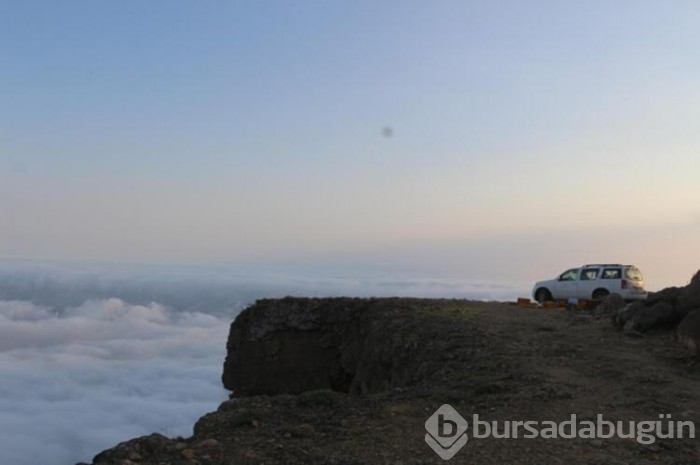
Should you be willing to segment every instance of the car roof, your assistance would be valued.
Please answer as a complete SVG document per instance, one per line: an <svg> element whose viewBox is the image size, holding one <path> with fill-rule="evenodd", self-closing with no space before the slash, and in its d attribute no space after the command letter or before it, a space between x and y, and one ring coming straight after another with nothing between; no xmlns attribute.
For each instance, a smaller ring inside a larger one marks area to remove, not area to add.
<svg viewBox="0 0 700 465"><path fill-rule="evenodd" d="M581 268L598 267L617 267L628 266L632 266L632 265L612 264L588 264L586 265L585 265Z"/></svg>

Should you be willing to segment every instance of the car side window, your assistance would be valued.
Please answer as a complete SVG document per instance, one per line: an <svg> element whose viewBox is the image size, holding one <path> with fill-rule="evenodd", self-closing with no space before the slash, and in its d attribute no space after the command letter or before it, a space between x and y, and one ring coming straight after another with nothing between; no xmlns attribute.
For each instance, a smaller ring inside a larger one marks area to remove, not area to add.
<svg viewBox="0 0 700 465"><path fill-rule="evenodd" d="M619 268L611 268L607 269L604 269L602 276L602 279L620 279L621 275L621 272Z"/></svg>
<svg viewBox="0 0 700 465"><path fill-rule="evenodd" d="M584 269L581 274L581 280L593 280L597 279L599 269L595 268L591 269Z"/></svg>
<svg viewBox="0 0 700 465"><path fill-rule="evenodd" d="M559 281L573 281L578 279L578 269L570 269L563 273L558 277Z"/></svg>

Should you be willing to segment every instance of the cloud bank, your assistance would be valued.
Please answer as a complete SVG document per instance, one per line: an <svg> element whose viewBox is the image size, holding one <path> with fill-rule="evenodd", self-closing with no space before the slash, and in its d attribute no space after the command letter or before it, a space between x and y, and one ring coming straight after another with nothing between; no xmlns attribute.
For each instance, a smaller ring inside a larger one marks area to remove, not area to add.
<svg viewBox="0 0 700 465"><path fill-rule="evenodd" d="M0 430L0 463L18 465L49 463L59 465L87 461L100 451L132 437L158 432L171 436L189 436L195 420L218 406L228 395L220 381L229 323L245 305L261 297L304 296L412 296L487 299L510 299L522 293L518 287L505 283L478 282L384 273L292 273L281 271L246 270L227 266L196 267L63 264L0 261Z"/></svg>
<svg viewBox="0 0 700 465"><path fill-rule="evenodd" d="M0 301L0 370L2 377L0 388L0 429L4 432L0 441L0 463L23 465L42 463L69 464L90 459L94 454L123 440L155 431L168 435L189 435L194 421L227 397L219 382L227 332L227 321L201 313L177 313L159 304L135 305L114 298L105 300L92 300L58 314L49 308L22 301Z"/></svg>

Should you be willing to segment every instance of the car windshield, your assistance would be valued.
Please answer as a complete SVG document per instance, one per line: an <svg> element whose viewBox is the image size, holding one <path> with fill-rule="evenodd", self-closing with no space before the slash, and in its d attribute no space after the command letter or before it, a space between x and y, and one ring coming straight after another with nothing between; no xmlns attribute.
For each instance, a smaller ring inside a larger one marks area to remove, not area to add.
<svg viewBox="0 0 700 465"><path fill-rule="evenodd" d="M627 268L625 274L627 278L636 281L641 281L644 279L640 270L634 267L629 267L631 268Z"/></svg>

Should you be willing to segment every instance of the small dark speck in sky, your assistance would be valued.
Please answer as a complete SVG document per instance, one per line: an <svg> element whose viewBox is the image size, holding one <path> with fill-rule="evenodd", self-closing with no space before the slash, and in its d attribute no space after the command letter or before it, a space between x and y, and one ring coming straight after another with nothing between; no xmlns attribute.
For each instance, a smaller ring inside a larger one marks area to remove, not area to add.
<svg viewBox="0 0 700 465"><path fill-rule="evenodd" d="M393 128L389 126L386 126L382 128L382 135L387 138L391 138L393 136L394 132Z"/></svg>

